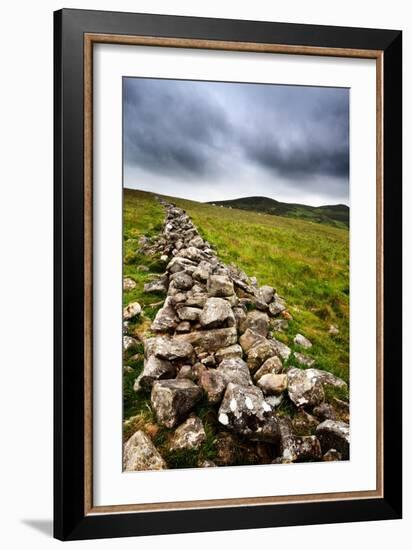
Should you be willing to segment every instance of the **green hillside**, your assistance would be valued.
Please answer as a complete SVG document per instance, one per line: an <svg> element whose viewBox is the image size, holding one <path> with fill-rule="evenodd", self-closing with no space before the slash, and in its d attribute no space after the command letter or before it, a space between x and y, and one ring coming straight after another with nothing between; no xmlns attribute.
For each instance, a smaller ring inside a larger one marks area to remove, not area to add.
<svg viewBox="0 0 412 550"><path fill-rule="evenodd" d="M256 276L260 285L266 284L274 286L287 303L293 318L286 333L276 335L290 345L294 335L298 332L305 334L313 343L312 353L317 360L316 367L328 370L348 381L349 375L349 230L303 220L240 210L235 210L176 198L166 197L172 202L185 209L203 236L212 244L223 262L236 264L250 276ZM125 303L135 299L141 303L144 313L135 330L140 333L146 331L160 306L162 297L143 293L143 284L165 268L165 264L158 258L139 253L139 236L152 236L161 231L164 214L163 209L151 193L126 189L124 207L124 276L131 277L138 283L136 288L124 295ZM333 337L327 332L331 323L339 328L339 334Z"/></svg>
<svg viewBox="0 0 412 550"><path fill-rule="evenodd" d="M340 227L349 226L349 208L345 205L328 205L316 207L301 204L285 203L266 197L247 197L237 199L221 201L210 203L216 205L244 210L260 212L273 215L304 219L311 221Z"/></svg>
<svg viewBox="0 0 412 550"><path fill-rule="evenodd" d="M250 276L256 276L260 285L267 284L274 286L286 302L293 318L285 332L276 332L276 338L283 341L294 351L301 351L292 341L298 332L310 339L313 345L308 354L316 359L315 367L329 371L349 382L349 232L344 229L297 219L220 207L176 198L166 197L169 201L186 210L202 235L214 248L223 262L236 264ZM154 237L161 233L165 212L153 193L125 189L124 194L124 276L132 279L137 283L134 289L124 293L124 305L136 300L142 305L142 314L129 324L129 334L140 340L137 345L125 352L123 382L123 435L125 441L139 429L148 434L170 468L196 467L200 460L214 460L217 454L214 409L203 400L196 406L195 413L202 420L206 433L206 440L199 450L171 451L169 445L172 430L159 425L150 402L150 392L134 391L133 386L136 378L142 372L144 360L142 339L150 335L150 325L164 301L164 295L143 292L143 286L166 268L167 263L161 260L160 255L145 255L141 248L144 237ZM234 464L253 464L255 459L249 458L247 447L239 446ZM294 411L286 399L278 409L278 415L294 416ZM347 399L347 392L328 387L326 393L327 401L335 396ZM298 365L293 355L284 363L286 367ZM331 324L339 328L339 334L333 336L328 332Z"/></svg>

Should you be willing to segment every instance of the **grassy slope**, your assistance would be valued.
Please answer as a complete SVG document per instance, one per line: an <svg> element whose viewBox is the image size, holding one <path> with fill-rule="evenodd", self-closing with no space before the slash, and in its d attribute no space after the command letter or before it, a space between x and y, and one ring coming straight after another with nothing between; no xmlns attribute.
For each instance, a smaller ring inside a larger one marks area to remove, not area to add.
<svg viewBox="0 0 412 550"><path fill-rule="evenodd" d="M334 373L348 381L349 372L349 234L347 230L301 220L220 207L178 199L170 198L187 211L203 236L215 247L221 259L226 263L235 263L251 276L256 276L260 285L272 284L285 299L294 318L287 332L275 335L296 350L292 341L295 334L300 331L312 341L314 347L306 353L316 359L316 366ZM165 265L159 259L145 256L137 251L139 247L139 235L153 236L161 230L164 212L151 193L126 190L124 208L124 275L132 278L138 283L136 289L124 294L124 304L137 300L143 306L143 316L134 327L137 333L147 332L164 296L143 293L143 285L156 273L163 272ZM124 375L124 418L136 417L125 430L125 438L140 428L150 429L150 424L156 422L149 406L149 397L133 391L133 383L143 366L143 346L128 352L125 363L133 369ZM171 454L167 451L168 430L155 428L153 440L173 468L195 466L198 456ZM211 432L199 455L204 458L213 458L213 422L207 422L208 409L203 403L198 406L197 413L205 419L206 430ZM328 333L329 324L337 325L341 333L333 338ZM149 267L149 272L141 271L141 265ZM289 364L295 364L292 357Z"/></svg>
<svg viewBox="0 0 412 550"><path fill-rule="evenodd" d="M283 203L267 197L246 197L237 199L216 202L213 204L250 211L254 211L264 213L280 216L302 219L326 224L341 228L345 228L349 226L349 208L344 205L328 205L317 207L299 204Z"/></svg>
<svg viewBox="0 0 412 550"><path fill-rule="evenodd" d="M315 344L309 353L316 358L317 366L336 374L348 381L349 339L349 234L347 230L316 223L264 214L224 208L178 199L173 200L188 212L204 237L215 246L221 259L226 263L235 263L251 276L256 276L260 285L266 284L273 285L286 301L295 321L290 323L286 340L289 345L296 332L301 332ZM336 324L341 332L338 337L332 338L328 333L329 324Z"/></svg>

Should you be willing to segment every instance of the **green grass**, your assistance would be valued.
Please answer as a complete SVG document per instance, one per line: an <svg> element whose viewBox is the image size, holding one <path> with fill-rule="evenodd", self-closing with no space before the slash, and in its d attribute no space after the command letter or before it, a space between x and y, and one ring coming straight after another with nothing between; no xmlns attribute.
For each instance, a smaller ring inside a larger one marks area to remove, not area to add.
<svg viewBox="0 0 412 550"><path fill-rule="evenodd" d="M328 370L349 382L349 230L317 223L271 215L226 208L179 199L173 199L176 204L186 210L201 233L215 248L220 258L226 263L235 263L249 275L256 276L260 285L267 284L274 286L287 303L294 320L289 323L288 331L279 337L293 349L314 357L316 361L316 367ZM312 341L313 347L307 352L293 345L293 338L297 332L301 332ZM339 327L339 336L332 337L327 333L330 323Z"/></svg>
<svg viewBox="0 0 412 550"><path fill-rule="evenodd" d="M349 225L349 208L345 205L334 205L315 207L307 205L287 203L283 203L267 197L251 196L237 199L222 201L212 201L211 204L220 205L242 210L259 212L278 216L282 216L301 219L331 225L335 227L347 228Z"/></svg>
<svg viewBox="0 0 412 550"><path fill-rule="evenodd" d="M165 271L165 263L161 261L159 257L147 256L140 252L139 236L153 237L161 231L164 218L164 209L154 198L153 194L148 193L125 190L124 195L123 232L123 276L132 278L138 285L130 291L123 293L123 304L126 305L131 302L138 301L144 310L137 323L131 324L131 331L144 332L149 326L160 306L159 302L164 301L164 295L143 292L144 284L152 280L155 275Z"/></svg>
<svg viewBox="0 0 412 550"><path fill-rule="evenodd" d="M328 370L349 382L349 230L309 221L220 207L174 198L169 199L186 210L204 238L210 242L223 262L236 264L250 276L257 276L259 285L268 284L274 286L286 302L293 319L284 333L274 333L275 337L289 345L293 351L299 351L314 358L316 367ZM140 191L124 190L124 276L136 280L136 288L123 294L124 305L137 300L144 310L138 321L130 326L131 332L138 338L149 335L151 322L164 300L164 295L146 294L142 286L166 268L159 256L147 256L140 252L139 236L153 237L161 231L164 218L164 210L153 194ZM202 418L208 438L199 451L169 451L168 444L172 431L157 425L154 413L150 407L150 393L133 392L133 383L143 367L143 345L126 354L124 364L133 370L124 373L124 420L132 418L124 427L125 440L138 429L155 430L150 435L170 468L187 468L196 466L199 460L214 459L217 422L214 410L203 401L197 405L195 412ZM312 341L313 347L309 350L302 350L293 344L293 339L298 331ZM286 398L279 410L280 414L293 415L295 411ZM347 398L346 392L326 389L327 400L337 397ZM328 329L330 324L336 325L340 332L338 336L329 336ZM292 354L287 364L298 366ZM245 463L243 455L238 462ZM149 271L142 270L141 266L147 267Z"/></svg>

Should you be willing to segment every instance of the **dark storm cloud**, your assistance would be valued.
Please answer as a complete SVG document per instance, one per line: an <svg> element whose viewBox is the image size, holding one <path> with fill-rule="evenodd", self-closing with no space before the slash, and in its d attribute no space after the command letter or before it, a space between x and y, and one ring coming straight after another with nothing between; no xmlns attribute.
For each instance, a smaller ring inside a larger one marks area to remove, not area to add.
<svg viewBox="0 0 412 550"><path fill-rule="evenodd" d="M348 89L290 86L221 83L129 78L124 80L124 146L125 172L132 174L138 168L140 177L158 175L175 181L177 186L190 182L197 185L206 180L209 187L220 186L221 192L226 194L235 177L245 178L247 174L255 174L255 179L249 183L256 186L256 174L260 174L259 189L268 196L275 197L283 185L309 196L324 197L324 202L331 202L335 198L347 202L349 169L349 93Z"/></svg>
<svg viewBox="0 0 412 550"><path fill-rule="evenodd" d="M125 106L124 117L125 161L139 165L155 171L184 175L195 174L201 175L214 169L211 159L221 145L226 131L225 112L209 100L196 83L175 81L134 79L126 79L124 88Z"/></svg>
<svg viewBox="0 0 412 550"><path fill-rule="evenodd" d="M349 124L347 90L324 88L292 87L278 87L268 86L267 89L257 90L257 96L260 100L250 109L254 111L254 119L260 121L259 126L255 126L240 136L244 151L249 158L283 176L293 178L306 178L316 175L348 177L349 171Z"/></svg>

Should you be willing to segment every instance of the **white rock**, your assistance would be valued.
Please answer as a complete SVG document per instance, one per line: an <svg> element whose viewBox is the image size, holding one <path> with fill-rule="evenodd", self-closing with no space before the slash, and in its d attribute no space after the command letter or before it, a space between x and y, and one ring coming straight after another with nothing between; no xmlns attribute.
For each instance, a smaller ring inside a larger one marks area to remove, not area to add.
<svg viewBox="0 0 412 550"><path fill-rule="evenodd" d="M126 321L130 320L135 317L139 316L141 313L142 309L139 303L137 302L132 302L127 305L123 310L123 319Z"/></svg>
<svg viewBox="0 0 412 550"><path fill-rule="evenodd" d="M129 291L134 289L137 285L135 281L130 278L124 278L123 281L123 290L125 291Z"/></svg>
<svg viewBox="0 0 412 550"><path fill-rule="evenodd" d="M166 463L148 436L142 431L136 431L124 445L123 458L123 467L125 471L159 470L167 468Z"/></svg>
<svg viewBox="0 0 412 550"><path fill-rule="evenodd" d="M297 333L294 339L294 343L303 347L306 349L311 348L312 346L312 344L304 335Z"/></svg>

